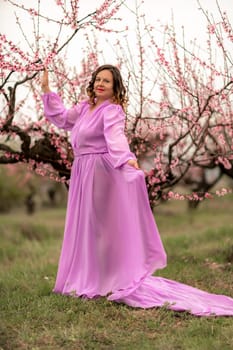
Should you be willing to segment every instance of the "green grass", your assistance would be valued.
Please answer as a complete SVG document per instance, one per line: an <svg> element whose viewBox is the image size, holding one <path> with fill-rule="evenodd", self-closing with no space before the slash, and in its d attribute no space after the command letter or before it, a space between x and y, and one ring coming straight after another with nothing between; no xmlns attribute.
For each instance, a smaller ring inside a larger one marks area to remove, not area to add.
<svg viewBox="0 0 233 350"><path fill-rule="evenodd" d="M58 295L52 293L63 234L65 214L64 209L38 211L34 216L26 216L22 211L0 216L0 233L1 237L0 254L0 300L1 304L0 315L0 349L9 350L92 350L142 350L146 349L159 350L216 350L229 350L233 348L233 317L200 318L184 313L173 312L162 308L149 310L135 309L110 302L103 298L91 301ZM180 281L212 292L233 295L233 228L232 209L233 197L227 196L220 199L203 202L196 211L188 212L185 203L172 201L155 209L156 220L168 254L168 267L158 273L162 276Z"/></svg>

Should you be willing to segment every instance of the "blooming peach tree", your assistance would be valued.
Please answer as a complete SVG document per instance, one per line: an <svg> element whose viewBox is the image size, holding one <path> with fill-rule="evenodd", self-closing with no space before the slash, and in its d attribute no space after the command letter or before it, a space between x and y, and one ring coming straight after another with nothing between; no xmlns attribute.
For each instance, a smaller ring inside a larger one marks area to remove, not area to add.
<svg viewBox="0 0 233 350"><path fill-rule="evenodd" d="M7 0L5 5L16 11L15 20L21 37L19 42L15 42L4 34L0 34L0 54L1 58L0 75L0 103L1 107L0 126L1 135L0 142L0 164L6 164L24 162L28 164L29 168L44 176L48 174L53 179L66 182L69 178L72 159L72 153L67 134L59 131L45 121L41 102L40 73L46 65L52 72L52 81L65 103L73 104L77 102L84 91L83 87L87 84L91 72L98 65L95 53L82 53L84 58L81 62L80 72L73 70L66 64L68 49L72 42L76 43L85 36L90 27L96 31L108 33L114 31L110 24L112 20L117 20L117 13L124 0L103 0L96 3L96 8L87 14L80 6L81 1L75 0L66 1L62 0L43 2L39 0L30 2L31 6L35 4L34 8L24 5L20 1ZM24 28L23 23L30 20L31 27Z"/></svg>
<svg viewBox="0 0 233 350"><path fill-rule="evenodd" d="M187 48L184 40L181 44L177 38L176 30L173 25L159 26L159 30L163 32L163 42L159 42L156 28L146 23L145 16L141 15L139 6L135 11L136 21L137 56L132 56L128 43L117 42L116 51L122 53L119 61L127 62L127 68L130 72L129 86L133 85L136 92L131 96L131 101L128 113L128 133L132 148L143 164L147 165L146 179L152 208L161 199L189 199L194 206L205 198L211 198L214 194L219 196L229 193L231 189L221 188L211 193L212 188L224 174L233 179L233 78L232 74L233 60L231 54L233 47L233 29L226 13L219 8L219 19L216 23L199 5L207 22L206 45L201 47L205 50L205 55L200 55L199 43L194 40ZM188 191L176 193L173 188L182 185L188 186Z"/></svg>
<svg viewBox="0 0 233 350"><path fill-rule="evenodd" d="M216 22L202 9L207 22L206 54L201 56L198 49L199 45L195 40L187 47L184 40L180 45L174 26L159 26L162 40L158 40L157 29L147 23L138 4L133 12L135 16L136 31L128 28L127 35L119 33L116 42L112 45L116 59L124 77L129 99L126 130L131 148L136 154L145 173L151 207L162 199L187 199L196 203L214 195L210 190L224 173L233 179L233 152L232 139L233 135L232 100L233 95L232 60L231 56L233 37L233 31L226 13L219 8L220 19ZM1 121L0 164L25 162L40 175L48 175L53 179L68 183L72 161L72 152L67 134L48 124L44 119L40 95L40 78L38 73L45 65L49 67L53 85L67 105L74 104L85 96L85 88L92 72L99 64L102 53L98 48L98 39L94 40L87 34L89 27L96 31L106 31L106 39L114 26L109 24L112 19L116 19L116 15L123 1L104 0L97 10L80 17L78 1L56 1L56 19L44 14L38 0L36 9L26 8L14 1L8 0L9 4L32 17L34 44L28 43L29 53L3 35L0 36L1 58ZM82 51L79 70L70 68L68 47L82 32L88 47ZM42 21L47 21L56 27L57 31L53 38L40 31ZM189 186L189 190L184 193L173 191L177 185ZM23 30L20 18L15 18L26 42L27 36ZM215 194L222 195L228 193L231 189L219 189ZM215 175L210 176L212 170Z"/></svg>

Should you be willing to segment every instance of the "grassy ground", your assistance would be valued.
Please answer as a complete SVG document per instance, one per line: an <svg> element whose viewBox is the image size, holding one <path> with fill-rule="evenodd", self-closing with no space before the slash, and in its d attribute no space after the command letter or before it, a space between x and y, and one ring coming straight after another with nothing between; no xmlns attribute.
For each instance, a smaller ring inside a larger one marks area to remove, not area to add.
<svg viewBox="0 0 233 350"><path fill-rule="evenodd" d="M109 302L104 299L89 301L56 295L51 292L54 284L64 225L65 210L61 209L53 210L40 211L30 218L21 212L0 216L0 232L1 236L0 255L0 300L1 304L0 315L0 349L9 350L87 350L142 350L146 349L159 350L202 350L233 349L233 317L203 318L194 317L186 313L178 313L162 309L140 310ZM227 294L233 296L233 224L232 211L233 197L227 196L220 199L203 203L196 212L188 213L184 202L173 201L156 208L155 215L168 255L168 267L159 273L160 275L186 283L213 292Z"/></svg>

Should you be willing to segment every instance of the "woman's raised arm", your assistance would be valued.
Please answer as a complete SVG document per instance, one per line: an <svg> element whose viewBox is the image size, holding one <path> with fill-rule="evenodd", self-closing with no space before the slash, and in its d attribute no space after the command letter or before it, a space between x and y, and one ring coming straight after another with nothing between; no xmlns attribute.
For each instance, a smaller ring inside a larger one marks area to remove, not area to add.
<svg viewBox="0 0 233 350"><path fill-rule="evenodd" d="M42 93L43 91L42 99L44 106L44 112L45 116L48 120L59 128L67 130L71 130L75 124L77 119L80 115L82 111L84 104L83 102L69 109L65 107L62 100L59 95L51 91L49 85L49 80L48 71L49 70L45 69L42 76L41 83Z"/></svg>
<svg viewBox="0 0 233 350"><path fill-rule="evenodd" d="M42 76L41 83L41 88L43 93L47 93L52 91L50 89L49 86L49 79L48 72L47 68L45 68Z"/></svg>

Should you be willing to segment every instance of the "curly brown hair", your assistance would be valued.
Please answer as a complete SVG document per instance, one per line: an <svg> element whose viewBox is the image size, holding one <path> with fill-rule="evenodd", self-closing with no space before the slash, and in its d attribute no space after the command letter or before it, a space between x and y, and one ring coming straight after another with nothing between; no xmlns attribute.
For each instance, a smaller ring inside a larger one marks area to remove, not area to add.
<svg viewBox="0 0 233 350"><path fill-rule="evenodd" d="M126 89L123 83L123 81L119 69L113 65L105 64L97 68L95 72L93 72L91 79L87 88L86 87L87 96L88 94L90 101L89 99L90 104L95 104L95 100L94 85L98 73L104 70L107 70L111 72L113 77L113 91L114 95L113 98L113 102L122 106L123 110L125 108L127 100L126 95Z"/></svg>

